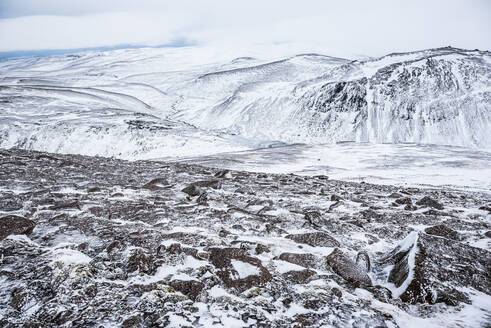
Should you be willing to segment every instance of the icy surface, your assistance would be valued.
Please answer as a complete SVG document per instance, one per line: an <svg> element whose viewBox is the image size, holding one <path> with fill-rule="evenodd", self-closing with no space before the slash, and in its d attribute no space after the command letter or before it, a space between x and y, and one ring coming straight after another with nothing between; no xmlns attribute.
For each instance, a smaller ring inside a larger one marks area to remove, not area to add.
<svg viewBox="0 0 491 328"><path fill-rule="evenodd" d="M200 164L213 167L270 173L292 173L300 175L326 175L335 179L352 181L399 185L404 186L443 186L451 188L476 190L487 192L491 191L491 152L453 146L406 144L383 144L341 143L339 144L311 145L302 144L238 152L224 153L206 156L182 158L178 161ZM175 160L170 157L166 160Z"/></svg>

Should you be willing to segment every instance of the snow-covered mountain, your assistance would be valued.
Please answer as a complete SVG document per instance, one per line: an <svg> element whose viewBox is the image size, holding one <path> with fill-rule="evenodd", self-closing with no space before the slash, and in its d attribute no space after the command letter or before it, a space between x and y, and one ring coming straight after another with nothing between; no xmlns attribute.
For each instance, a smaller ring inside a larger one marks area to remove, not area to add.
<svg viewBox="0 0 491 328"><path fill-rule="evenodd" d="M200 48L177 49L135 49L85 53L76 55L8 60L0 63L0 147L16 147L56 152L111 156L132 159L209 154L226 151L249 149L277 143L305 143L312 144L345 141L396 143L403 142L447 144L486 149L490 149L491 123L491 53L486 51L443 48L407 53L391 54L383 57L356 61L315 54L304 54L272 61L246 57L211 62L200 58Z"/></svg>

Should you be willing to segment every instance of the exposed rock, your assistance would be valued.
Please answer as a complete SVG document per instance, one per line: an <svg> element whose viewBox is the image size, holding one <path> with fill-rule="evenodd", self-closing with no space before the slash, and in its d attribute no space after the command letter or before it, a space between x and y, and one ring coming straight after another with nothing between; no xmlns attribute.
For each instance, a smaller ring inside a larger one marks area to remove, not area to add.
<svg viewBox="0 0 491 328"><path fill-rule="evenodd" d="M95 187L91 187L87 189L87 192L92 193L101 192L101 188L96 186Z"/></svg>
<svg viewBox="0 0 491 328"><path fill-rule="evenodd" d="M285 237L298 243L302 243L307 244L314 247L316 246L329 247L336 247L340 246L339 242L335 238L331 237L328 233L324 232L313 232L309 233L297 234L288 235Z"/></svg>
<svg viewBox="0 0 491 328"><path fill-rule="evenodd" d="M399 198L395 200L395 203L399 205L412 205L412 201L411 198L407 197L403 197L405 198Z"/></svg>
<svg viewBox="0 0 491 328"><path fill-rule="evenodd" d="M309 313L305 313L307 314L302 314L296 315L294 322L293 328L298 328L311 327L316 323L317 319L315 314Z"/></svg>
<svg viewBox="0 0 491 328"><path fill-rule="evenodd" d="M183 247L178 243L173 243L166 248L167 252L174 254L185 254L193 257L197 259L203 259L206 253L204 252L199 252L199 250L191 247Z"/></svg>
<svg viewBox="0 0 491 328"><path fill-rule="evenodd" d="M182 189L182 191L191 196L197 196L203 193L203 188L221 189L221 181L217 180L204 180L202 181L198 181L193 183Z"/></svg>
<svg viewBox="0 0 491 328"><path fill-rule="evenodd" d="M200 195L203 192L201 188L195 185L190 185L186 187L181 191L187 194L192 197Z"/></svg>
<svg viewBox="0 0 491 328"><path fill-rule="evenodd" d="M231 179L233 178L233 176L230 170L221 170L214 175L216 178Z"/></svg>
<svg viewBox="0 0 491 328"><path fill-rule="evenodd" d="M454 230L443 224L433 226L425 229L425 232L428 234L434 235L454 240L459 240L460 238L458 233Z"/></svg>
<svg viewBox="0 0 491 328"><path fill-rule="evenodd" d="M131 328L140 327L142 324L142 316L140 315L134 315L130 317L126 319L125 319L121 325L122 328Z"/></svg>
<svg viewBox="0 0 491 328"><path fill-rule="evenodd" d="M428 196L426 196L416 202L416 205L428 207L431 207L439 210L443 210L444 207L440 203Z"/></svg>
<svg viewBox="0 0 491 328"><path fill-rule="evenodd" d="M0 306L3 315L0 326L60 326L94 327L104 320L116 325L148 327L172 326L177 320L187 326L217 324L233 318L242 320L245 325L264 327L292 327L301 323L295 311L284 311L304 306L314 318L313 327L336 326L397 326L394 317L409 311L407 303L412 304L410 315L420 319L445 313L452 325L459 318L463 303L471 303L475 291L490 295L489 251L471 245L485 244L486 233L491 230L487 211L477 210L489 201L487 195L471 192L416 189L407 192L396 187L283 175L235 172L232 179L220 178L223 183L217 192L211 187L201 185L201 199L208 198L209 206L199 206L199 196L192 202L182 194L177 186L191 185L195 181L208 181L215 170L187 164L143 161L129 162L106 158L56 154L57 160L35 159L38 151L0 150L0 188L5 191L0 198L37 224L33 233L28 238L5 238L0 241ZM438 194L438 201L449 206L445 212L429 208L439 216L404 210L399 206L391 206L395 199L384 196L398 191L406 197L417 199ZM379 301L391 303L384 311L352 289L358 286L365 288ZM155 182L156 190L144 191L139 183L154 180L156 174L165 181ZM416 226L428 226L427 231L419 233L417 242L405 239ZM312 231L287 235L287 231L305 229L303 216L310 217ZM395 251L383 256L377 252L386 244L399 244ZM342 245L326 259L327 267L321 257L332 245ZM342 205L334 209L331 194L344 198L334 203ZM374 285L387 283L389 275L392 282L383 286L368 287L370 276ZM467 307L481 313L474 303ZM236 193L237 187L246 190L245 194ZM455 240L453 231L462 231ZM324 195L314 192L325 188ZM100 191L88 192L96 186ZM446 305L458 305L451 310Z"/></svg>
<svg viewBox="0 0 491 328"><path fill-rule="evenodd" d="M365 236L368 240L368 244L370 245L375 243L379 241L379 239L377 237L370 234L365 234Z"/></svg>
<svg viewBox="0 0 491 328"><path fill-rule="evenodd" d="M204 192L200 194L196 201L199 204L205 206L207 205L208 198L208 194L205 192Z"/></svg>
<svg viewBox="0 0 491 328"><path fill-rule="evenodd" d="M316 274L316 272L312 270L306 269L299 271L289 271L285 273L282 274L283 277L298 284L307 283L312 280L312 279Z"/></svg>
<svg viewBox="0 0 491 328"><path fill-rule="evenodd" d="M216 273L228 288L235 288L240 291L246 290L252 287L264 286L272 277L268 270L264 267L259 259L248 256L246 251L238 248L210 248L209 252L210 254L209 261L220 270ZM253 270L254 273L243 277L241 277L234 268L232 264L232 260L236 260L253 266L256 270Z"/></svg>
<svg viewBox="0 0 491 328"><path fill-rule="evenodd" d="M365 271L356 264L355 262L345 255L343 253L340 249L336 248L331 254L326 257L326 261L329 266L332 270L343 278L350 283L357 287L367 287L372 285L371 280Z"/></svg>
<svg viewBox="0 0 491 328"><path fill-rule="evenodd" d="M34 221L19 216L13 215L9 215L0 218L0 240L1 240L12 234L16 235L17 234L31 234L36 224Z"/></svg>
<svg viewBox="0 0 491 328"><path fill-rule="evenodd" d="M207 245L212 243L209 239L208 237L200 235L200 234L181 232L176 232L172 233L166 234L161 235L161 238L165 240L173 239L189 245L196 246L202 246Z"/></svg>
<svg viewBox="0 0 491 328"><path fill-rule="evenodd" d="M229 231L225 229L221 229L218 234L219 236L223 238L231 234L231 232L229 232Z"/></svg>
<svg viewBox="0 0 491 328"><path fill-rule="evenodd" d="M133 251L131 255L128 260L127 269L128 272L133 272L138 271L142 273L151 274L154 272L154 262L152 258L148 255L144 254L141 250L137 249L138 250Z"/></svg>
<svg viewBox="0 0 491 328"><path fill-rule="evenodd" d="M479 207L480 210L484 210L490 213L491 213L491 206L483 206Z"/></svg>
<svg viewBox="0 0 491 328"><path fill-rule="evenodd" d="M285 261L308 268L314 268L318 266L319 260L316 256L312 254L308 254L304 253L305 254L293 253L282 253L279 257L279 259Z"/></svg>
<svg viewBox="0 0 491 328"><path fill-rule="evenodd" d="M340 196L332 194L330 200L333 201L341 201L342 198Z"/></svg>
<svg viewBox="0 0 491 328"><path fill-rule="evenodd" d="M76 209L80 210L80 206L78 200L73 200L75 201L71 201L65 202L66 201L59 202L49 207L48 208L48 209L53 211L57 210L68 209Z"/></svg>
<svg viewBox="0 0 491 328"><path fill-rule="evenodd" d="M378 285L377 286L371 287L367 287L368 290L373 294L376 299L382 302L389 303L392 298L392 292L388 289L385 287Z"/></svg>
<svg viewBox="0 0 491 328"><path fill-rule="evenodd" d="M143 188L151 190L157 190L169 187L169 183L166 179L162 178L157 178L153 179L144 185L143 185L142 189Z"/></svg>
<svg viewBox="0 0 491 328"><path fill-rule="evenodd" d="M405 302L413 304L420 303L427 303L432 304L442 302L448 305L455 305L461 302L468 302L468 298L461 292L455 288L460 283L488 293L491 287L486 281L490 281L488 269L491 263L490 257L483 254L479 258L476 253L483 252L479 249L463 245L451 240L424 234L420 234L414 241L411 246L401 249L397 248L388 255L383 261L394 266L389 275L388 281L393 283L398 287L408 283L406 288L399 297ZM462 259L465 253L466 263L472 257L475 264L465 270L457 270L450 272L440 269L450 264L453 258L458 257Z"/></svg>
<svg viewBox="0 0 491 328"><path fill-rule="evenodd" d="M339 298L343 297L342 296L342 294L341 289L340 291L337 287L333 287L331 290L332 293Z"/></svg>
<svg viewBox="0 0 491 328"><path fill-rule="evenodd" d="M269 253L270 251L270 249L266 246L262 244L257 244L255 250L256 254Z"/></svg>
<svg viewBox="0 0 491 328"><path fill-rule="evenodd" d="M14 198L13 194L12 196L6 196L9 198L0 199L0 211L6 212L15 211L19 210L23 208L23 204L22 201L14 199Z"/></svg>
<svg viewBox="0 0 491 328"><path fill-rule="evenodd" d="M222 185L222 182L219 180L205 180L201 181L198 181L191 184L192 185L203 188L205 188L220 189Z"/></svg>
<svg viewBox="0 0 491 328"><path fill-rule="evenodd" d="M395 287L400 287L409 277L410 272L412 269L409 264L409 258L411 251L416 251L412 249L414 248L410 248L405 250L400 251L394 254L390 261L394 263L394 267L390 272L388 278L388 282L394 283ZM416 245L412 246L416 248ZM413 258L415 256L413 253ZM414 259L411 260L414 262Z"/></svg>
<svg viewBox="0 0 491 328"><path fill-rule="evenodd" d="M319 226L322 222L322 218L321 214L317 211L306 211L304 214L304 219L310 224L314 226Z"/></svg>
<svg viewBox="0 0 491 328"><path fill-rule="evenodd" d="M196 300L198 296L204 288L204 284L198 281L194 280L174 280L170 282L170 286L171 286L176 290L187 296L193 300Z"/></svg>
<svg viewBox="0 0 491 328"><path fill-rule="evenodd" d="M20 289L14 289L11 294L11 296L9 304L11 306L15 309L19 311L23 311L22 310L26 304L28 304L32 296L25 292Z"/></svg>

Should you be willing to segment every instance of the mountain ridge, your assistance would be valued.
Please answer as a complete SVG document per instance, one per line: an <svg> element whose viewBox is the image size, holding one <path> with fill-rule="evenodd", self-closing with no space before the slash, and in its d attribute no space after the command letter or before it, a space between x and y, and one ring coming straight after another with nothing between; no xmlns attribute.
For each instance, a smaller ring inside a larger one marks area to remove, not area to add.
<svg viewBox="0 0 491 328"><path fill-rule="evenodd" d="M489 51L471 50L445 47L404 53L394 53L366 60L350 60L318 54L300 54L272 61L243 57L213 63L196 61L200 49L132 49L38 58L8 60L0 63L0 100L2 105L0 147L22 147L43 151L76 152L88 155L113 156L130 159L161 157L166 153L178 154L178 147L188 156L195 141L204 153L209 154L225 147L224 151L251 149L269 143L305 143L310 144L333 143L348 140L373 143L402 142L445 144L490 150L491 110L491 55ZM150 125L160 125L159 120L176 122L176 128L147 131L137 131L127 123L144 114ZM98 153L74 146L76 140L86 143L98 143ZM109 143L116 139L126 139L130 146L127 150ZM130 117L114 117L112 108L127 113ZM59 90L34 90L40 83ZM87 93L87 97L60 91L61 89ZM105 126L102 132L92 127ZM40 116L53 119L39 121ZM187 125L184 130L179 130L183 123Z"/></svg>

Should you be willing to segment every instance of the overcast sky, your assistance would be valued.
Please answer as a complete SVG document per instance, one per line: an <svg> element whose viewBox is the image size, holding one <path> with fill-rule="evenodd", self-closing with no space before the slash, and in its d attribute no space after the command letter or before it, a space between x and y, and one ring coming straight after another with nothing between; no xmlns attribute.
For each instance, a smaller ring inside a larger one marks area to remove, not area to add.
<svg viewBox="0 0 491 328"><path fill-rule="evenodd" d="M135 45L190 44L221 47L288 46L334 55L351 54L377 56L396 51L406 51L450 45L463 48L491 50L491 0L251 0L31 0L0 0L0 51L55 49L68 49L124 45Z"/></svg>

